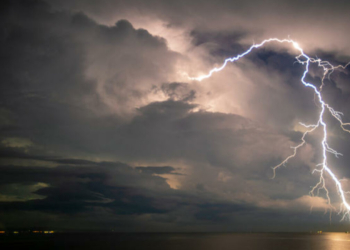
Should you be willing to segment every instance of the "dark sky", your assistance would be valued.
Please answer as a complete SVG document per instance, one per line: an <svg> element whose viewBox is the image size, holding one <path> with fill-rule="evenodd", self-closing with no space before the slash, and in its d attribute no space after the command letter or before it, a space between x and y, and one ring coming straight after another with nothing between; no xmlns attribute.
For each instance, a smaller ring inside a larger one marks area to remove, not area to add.
<svg viewBox="0 0 350 250"><path fill-rule="evenodd" d="M299 123L316 123L319 107L315 104L313 92L299 83L304 68L295 62L295 50L288 45L272 44L255 51L209 79L199 82L187 80L186 74L197 76L222 63L225 58L241 53L252 44L272 36L297 40L307 54L338 64L345 64L350 60L349 33L350 1L270 1L195 0L191 1L119 0L86 1L80 0L4 0L0 9L0 73L0 229L17 228L44 228L60 230L171 231L303 231L315 230L334 231L348 230L350 225L333 211L331 224L324 190L316 197L309 196L309 191L318 181L317 173L311 174L321 159L319 130L310 136L296 158L278 170L275 179L271 168L293 152L291 148L299 143L304 129ZM345 190L349 190L350 135L342 132L335 120L326 115L330 145L344 155L338 159L329 155L330 165L343 184ZM323 98L337 110L344 112L344 122L350 121L350 69L335 71L325 82ZM333 205L339 210L339 201L334 184L325 176ZM322 73L313 67L307 79L319 86Z"/></svg>

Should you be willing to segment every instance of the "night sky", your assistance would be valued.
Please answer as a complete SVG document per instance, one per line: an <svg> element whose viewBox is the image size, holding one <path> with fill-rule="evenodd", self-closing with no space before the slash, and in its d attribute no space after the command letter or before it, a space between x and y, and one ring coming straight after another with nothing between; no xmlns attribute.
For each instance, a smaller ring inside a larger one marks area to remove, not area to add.
<svg viewBox="0 0 350 250"><path fill-rule="evenodd" d="M42 228L56 230L108 230L132 232L295 231L349 231L350 223L333 211L331 223L325 192L321 190L318 197L310 197L309 192L318 181L318 173L312 173L321 158L319 130L307 137L307 143L299 152L298 156L277 171L274 180L272 168L291 154L305 130L299 123L311 124L317 121L319 107L315 103L313 91L304 87L300 81L304 68L295 62L296 51L289 45L272 43L227 66L224 70L201 82L189 80L186 74L196 76L206 73L214 66L220 66L224 59L238 54L269 37L295 39L308 55L343 65L350 61L350 1L295 1L177 0L102 0L98 1L68 0L3 0L0 9L0 76L0 229L19 228ZM338 159L329 155L330 166L342 182L345 190L350 192L350 135L341 130L337 121L326 115L330 145L344 155ZM344 114L344 122L350 122L350 69L336 71L325 82L323 96L325 101ZM334 183L326 176L332 204L339 209L339 201ZM320 86L322 74L316 67L312 67L306 79Z"/></svg>

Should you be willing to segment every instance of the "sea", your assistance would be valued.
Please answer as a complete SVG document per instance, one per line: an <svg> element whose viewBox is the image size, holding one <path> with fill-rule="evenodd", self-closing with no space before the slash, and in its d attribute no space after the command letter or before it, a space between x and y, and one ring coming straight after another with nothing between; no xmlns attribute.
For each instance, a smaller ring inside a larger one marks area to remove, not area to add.
<svg viewBox="0 0 350 250"><path fill-rule="evenodd" d="M48 235L19 234L15 235L0 235L0 249L85 249L99 249L103 250L108 249L128 250L132 249L143 250L143 249L150 250L305 250L350 250L350 234L344 233L323 233L319 234L313 233L57 233Z"/></svg>

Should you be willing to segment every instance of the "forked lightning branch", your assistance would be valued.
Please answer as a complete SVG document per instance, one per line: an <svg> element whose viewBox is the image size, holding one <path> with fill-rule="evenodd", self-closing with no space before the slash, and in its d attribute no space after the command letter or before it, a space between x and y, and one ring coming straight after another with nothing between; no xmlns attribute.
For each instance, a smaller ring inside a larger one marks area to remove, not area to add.
<svg viewBox="0 0 350 250"><path fill-rule="evenodd" d="M329 112L339 123L343 131L350 133L349 127L350 123L344 123L342 119L342 113L333 109L330 105L325 102L322 97L322 89L324 86L324 80L332 74L335 70L344 69L350 64L333 66L329 61L324 61L318 58L313 58L304 53L303 49L299 45L298 43L291 39L286 39L270 38L258 44L254 44L246 51L234 57L227 58L221 66L211 69L208 74L195 77L189 77L190 80L201 81L212 76L213 74L222 70L226 67L229 62L234 62L247 55L255 49L257 49L268 43L284 43L292 45L299 53L296 59L298 63L304 66L304 71L300 80L305 87L313 89L320 107L319 110L318 120L313 124L309 124L299 123L307 129L301 137L301 143L291 149L293 149L292 154L285 159L279 164L273 167L273 177L275 177L275 173L278 168L286 164L291 159L297 155L299 149L306 144L305 138L309 134L313 132L318 128L322 130L322 138L321 142L322 150L322 161L317 165L313 172L319 174L319 180L311 190L309 195L313 196L317 195L321 189L325 190L329 206L333 208L328 190L326 186L325 176L328 175L333 181L341 200L341 204L339 208L339 213L343 214L342 221L347 217L350 218L350 205L346 199L347 192L343 190L343 188L339 178L333 172L327 161L327 155L332 154L337 157L342 155L340 153L330 147L327 140L327 124L324 118L326 112ZM314 64L323 70L323 75L320 87L318 87L314 84L305 80L311 64Z"/></svg>

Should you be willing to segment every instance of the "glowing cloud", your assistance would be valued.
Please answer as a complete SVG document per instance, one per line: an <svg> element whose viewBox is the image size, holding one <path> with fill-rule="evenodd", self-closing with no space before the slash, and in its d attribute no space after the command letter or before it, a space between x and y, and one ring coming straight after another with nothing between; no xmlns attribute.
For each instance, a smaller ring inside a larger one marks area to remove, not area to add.
<svg viewBox="0 0 350 250"><path fill-rule="evenodd" d="M311 189L310 194L311 196L315 196L315 192L318 194L321 189L325 190L328 201L328 205L332 208L329 192L326 186L325 175L327 173L335 183L341 202L339 213L343 213L342 221L347 215L350 219L350 206L346 198L346 192L343 190L342 185L338 178L332 171L327 162L327 153L331 153L337 157L341 155L340 153L330 147L327 141L327 124L324 120L325 111L328 110L333 117L339 122L343 131L350 133L350 130L345 128L346 126L350 125L350 123L344 123L342 120L342 112L336 111L324 101L321 94L325 78L330 76L336 69L345 69L350 64L333 66L330 62L310 57L306 54L297 42L291 39L268 38L260 43L252 45L248 50L234 57L225 59L223 64L210 70L208 74L195 77L188 77L190 80L201 81L224 69L229 62L234 62L247 55L253 50L261 47L268 43L274 42L291 44L300 53L296 58L297 62L305 67L304 71L300 80L305 87L312 88L320 105L319 120L314 124L308 125L301 123L299 123L307 129L301 138L302 142L293 148L293 153L279 164L273 167L273 178L275 177L275 173L278 168L286 164L289 160L297 155L297 151L306 143L305 138L308 134L313 132L318 128L322 128L323 134L321 143L322 149L322 162L316 165L316 167L313 173L317 172L320 176L319 182ZM313 84L306 81L305 79L309 71L310 64L315 64L323 70L323 74L321 86L318 88Z"/></svg>

